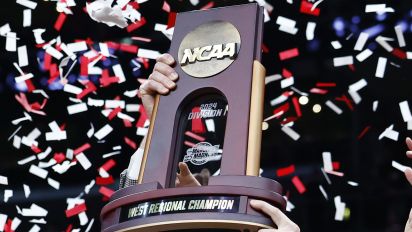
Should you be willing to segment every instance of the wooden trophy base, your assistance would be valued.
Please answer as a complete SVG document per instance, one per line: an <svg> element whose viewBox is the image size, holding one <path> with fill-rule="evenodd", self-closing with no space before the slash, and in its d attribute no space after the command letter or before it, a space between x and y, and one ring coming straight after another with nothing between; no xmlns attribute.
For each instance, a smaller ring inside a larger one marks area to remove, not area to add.
<svg viewBox="0 0 412 232"><path fill-rule="evenodd" d="M285 199L281 196L282 188L278 182L261 177L247 176L218 176L210 178L208 186L171 188L164 189L156 182L141 184L119 190L113 195L111 200L103 209L101 215L102 231L107 232L119 231L140 232L180 231L185 232L197 231L246 232L254 232L264 228L276 228L271 219L267 216L252 209L249 204L250 200L255 199L263 200L283 210L285 209L286 203Z"/></svg>

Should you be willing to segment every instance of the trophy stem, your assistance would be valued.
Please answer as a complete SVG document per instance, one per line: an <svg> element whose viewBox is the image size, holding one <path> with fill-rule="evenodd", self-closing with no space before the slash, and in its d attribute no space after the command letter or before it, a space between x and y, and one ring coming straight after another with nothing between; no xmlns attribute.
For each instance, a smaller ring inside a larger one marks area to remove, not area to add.
<svg viewBox="0 0 412 232"><path fill-rule="evenodd" d="M249 123L248 146L247 154L246 175L251 176L259 176L260 162L260 153L261 147L262 129L263 113L264 91L265 85L264 81L265 75L265 69L259 61L255 60L253 63L253 72L251 94L250 116Z"/></svg>
<svg viewBox="0 0 412 232"><path fill-rule="evenodd" d="M156 95L155 97L154 104L151 117L150 120L149 130L148 131L145 143L143 158L138 178L138 183L141 184L143 179L143 176L147 160L148 152L150 147L154 126L156 115L157 114L160 97L160 95Z"/></svg>

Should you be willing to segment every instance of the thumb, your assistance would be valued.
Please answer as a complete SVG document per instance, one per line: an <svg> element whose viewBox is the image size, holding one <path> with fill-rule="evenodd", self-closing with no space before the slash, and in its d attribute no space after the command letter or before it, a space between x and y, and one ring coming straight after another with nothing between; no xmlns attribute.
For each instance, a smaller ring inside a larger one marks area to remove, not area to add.
<svg viewBox="0 0 412 232"><path fill-rule="evenodd" d="M410 184L412 185L412 169L408 167L405 171L406 172L404 172L407 179Z"/></svg>
<svg viewBox="0 0 412 232"><path fill-rule="evenodd" d="M180 175L182 176L186 176L191 175L191 172L186 163L182 162L179 162Z"/></svg>

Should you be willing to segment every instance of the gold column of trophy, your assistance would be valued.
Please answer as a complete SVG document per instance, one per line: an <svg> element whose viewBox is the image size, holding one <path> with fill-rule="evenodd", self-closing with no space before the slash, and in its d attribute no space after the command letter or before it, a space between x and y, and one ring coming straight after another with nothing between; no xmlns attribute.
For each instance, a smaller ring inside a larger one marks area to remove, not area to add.
<svg viewBox="0 0 412 232"><path fill-rule="evenodd" d="M158 97L154 108L139 175L137 179L139 184L117 191L101 213L102 231L187 231L256 231L261 228L275 228L273 221L259 212L254 211L249 205L250 199L258 199L266 201L284 210L286 203L282 195L282 186L275 181L259 177L261 133L263 110L265 68L260 64L263 23L263 10L256 3L183 13L178 14L170 52L177 62L175 69L179 76L176 90L166 96ZM203 186L181 187L175 185L179 162L184 162Z"/></svg>

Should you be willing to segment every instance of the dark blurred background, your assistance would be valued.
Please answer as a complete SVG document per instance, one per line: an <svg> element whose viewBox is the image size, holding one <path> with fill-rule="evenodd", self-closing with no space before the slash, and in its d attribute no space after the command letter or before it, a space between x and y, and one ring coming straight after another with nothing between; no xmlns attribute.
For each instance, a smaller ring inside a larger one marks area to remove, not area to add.
<svg viewBox="0 0 412 232"><path fill-rule="evenodd" d="M396 12L379 15L375 13L365 13L365 4L373 4L369 1L326 0L319 4L320 16L315 16L300 12L301 2L296 0L291 3L285 1L267 1L266 6L271 20L265 23L263 63L269 76L282 73L285 68L294 75L294 88L308 93L309 103L300 106L302 117L296 117L291 96L287 101L291 107L281 118L268 121L268 129L263 132L262 157L262 175L278 180L285 187L285 193L294 207L287 215L305 231L402 231L411 207L412 188L405 179L403 173L391 166L393 160L405 165L411 164L405 155L406 147L403 140L411 134L401 116L399 102L412 100L410 89L412 85L410 60L402 59L387 52L374 41L378 35L394 38L389 44L398 47L394 26L402 25L407 46L401 50L411 50L412 14L412 2L399 0L391 1L386 6L394 8ZM31 113L33 120L14 125L10 121L24 116L24 109L15 99L16 94L25 93L30 103L44 101L40 94L28 93L25 84L16 85L14 78L20 75L13 65L18 60L17 53L5 51L6 37L0 37L0 110L2 148L0 152L0 175L8 177L9 185L0 185L0 214L8 215L8 220L18 216L22 222L16 231L28 231L33 225L30 221L33 217L24 217L18 214L16 207L29 208L32 202L48 210L47 224L39 224L43 231L63 231L79 228L84 231L88 225L81 226L77 216L67 218L65 214L67 207L66 199L80 197L86 201L88 219L94 221L91 231L99 231L99 212L108 199L99 192L101 185L116 191L120 172L127 167L129 160L135 149L124 141L126 137L138 145L142 137L136 134L136 121L130 128L119 118L109 121L101 112L102 108L88 106L88 111L69 116L66 107L74 103L68 99L74 95L62 91L62 86L57 80L48 83L51 73L43 68L44 50L36 45L32 30L38 28L46 29L43 37L46 42L58 36L64 44L86 40L90 49L99 50L98 42L110 42L132 45L165 53L171 42L163 33L154 30L155 24L167 24L170 13L161 9L166 2L173 13L200 9L205 6L218 7L244 3L249 1L208 1L163 1L153 0L140 3L138 10L147 23L132 32L93 21L85 11L85 1L76 1L77 6L71 8L73 15L68 15L60 31L53 28L59 14L56 10L56 2L38 1L36 9L32 11L32 27L22 27L24 7L10 0L0 3L0 27L8 23L19 39L18 46L27 45L30 64L22 71L35 74L32 81L36 89L42 89L50 96L43 110L48 115L44 116ZM56 153L65 153L67 148L75 149L88 142L91 147L85 153L93 165L86 171L78 164L63 174L54 173L49 167L49 177L60 182L60 190L53 189L45 180L29 173L30 163L18 166L17 162L36 153L29 147L22 145L20 149L13 148L13 139L8 137L21 126L16 135L23 137L37 127L42 133L38 140L40 149L44 151L49 145L53 150L47 161ZM126 82L98 89L91 97L95 99L122 99L128 104L140 104L138 97L128 98L122 93L139 88L138 78L145 79L150 73L155 61L138 59L135 53L117 49L110 50L117 58L111 57L96 65L110 70L110 76L114 75L110 67L120 63L126 76ZM375 34L369 38L365 46L373 50L373 55L361 63L355 59L353 66L334 67L332 58L344 56L355 56L360 52L352 50L360 33L370 28ZM276 108L285 103L273 106L268 103L286 91L294 91L297 98L301 95L289 87L281 90L280 81L273 81L266 86L265 118L271 116ZM111 158L117 163L109 172L115 181L104 184L96 184L87 195L84 191L85 186L98 177L98 168ZM349 100L348 87L361 79L365 79L369 85L359 91L362 101L357 105L351 99L352 109L336 98L345 95ZM343 177L328 174L331 184L327 182L322 172L322 153L326 151L331 152L337 171L344 173ZM68 140L46 141L43 134L51 130L47 125L53 121L66 128ZM86 136L91 122L96 130L109 123L114 129L102 142ZM280 31L276 21L279 15L296 21L297 34L293 35ZM100 75L81 76L78 64L68 77L69 83L84 88L76 81L88 78L98 86ZM280 130L284 117L294 120L292 128L301 136L296 142ZM339 195L346 204L344 221L334 221L335 205L333 199ZM277 53L291 48L299 48L299 56L282 62ZM400 136L397 141L386 138L379 140L379 135L392 124ZM388 59L384 78L374 77L379 56ZM321 88L328 90L326 94L316 94L308 92L319 82L336 83L335 87ZM308 41L305 34L307 22L316 22L315 39ZM290 180L297 175L307 189L303 194L299 193ZM291 175L277 176L277 170L294 164L295 170ZM329 99L344 111L339 116L324 104ZM121 153L109 158L101 157L121 144ZM6 189L13 190L13 195L7 203L2 200ZM30 186L31 194L27 199L24 195L23 184ZM139 112L126 113L137 120L144 116ZM331 41L339 41L343 47L337 50L332 47ZM131 38L136 36L150 38L150 43ZM315 104L322 106L320 112L316 113L312 109ZM320 184L329 196L326 200L319 188ZM374 101L379 102L376 112L371 109ZM348 181L357 182L358 186L348 185ZM364 135L359 137L365 128L369 128ZM142 66L137 70L136 62ZM52 60L58 65L60 61Z"/></svg>

